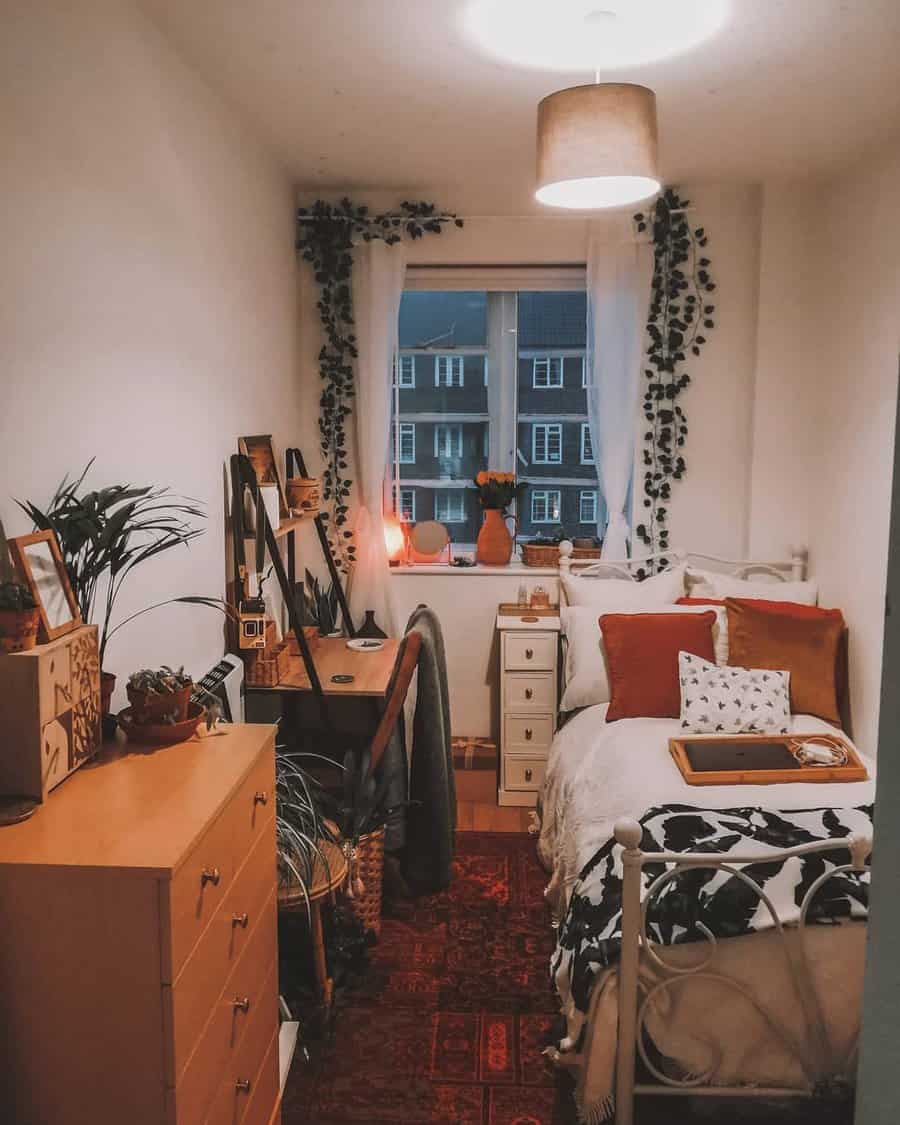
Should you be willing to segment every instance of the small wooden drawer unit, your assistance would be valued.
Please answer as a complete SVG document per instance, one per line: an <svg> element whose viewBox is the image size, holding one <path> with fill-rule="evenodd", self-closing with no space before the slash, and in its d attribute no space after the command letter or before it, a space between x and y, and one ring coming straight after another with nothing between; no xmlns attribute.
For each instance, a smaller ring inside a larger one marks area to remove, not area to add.
<svg viewBox="0 0 900 1125"><path fill-rule="evenodd" d="M0 916L16 923L0 927L0 978L9 983L0 1010L0 1036L6 1046L3 1108L18 1125L119 1125L274 1125L279 1119L277 892L274 790L274 728L266 725L223 726L207 737L141 754L123 745L105 746L90 769L80 771L26 822L3 829L0 838Z"/></svg>
<svg viewBox="0 0 900 1125"><path fill-rule="evenodd" d="M558 682L559 617L543 616L530 620L503 614L497 617L497 627L500 633L500 742L501 752L498 802L502 805L534 805L546 768L546 761L556 725Z"/></svg>

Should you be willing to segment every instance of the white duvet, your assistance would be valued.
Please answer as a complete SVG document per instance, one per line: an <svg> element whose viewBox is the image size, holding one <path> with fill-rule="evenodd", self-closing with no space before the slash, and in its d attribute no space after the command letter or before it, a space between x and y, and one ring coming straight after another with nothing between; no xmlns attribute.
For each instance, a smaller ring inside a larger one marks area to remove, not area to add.
<svg viewBox="0 0 900 1125"><path fill-rule="evenodd" d="M556 735L551 746L541 802L540 858L552 875L546 894L555 914L561 917L580 869L612 835L615 821L622 817L640 818L650 807L674 802L708 808L751 806L776 810L856 806L874 801L875 761L859 748L871 780L857 783L803 783L757 786L691 786L686 783L668 751L668 738L679 736L679 722L674 719L626 719L606 724L607 703L578 712ZM835 732L828 724L811 716L795 715L792 728L795 733Z"/></svg>

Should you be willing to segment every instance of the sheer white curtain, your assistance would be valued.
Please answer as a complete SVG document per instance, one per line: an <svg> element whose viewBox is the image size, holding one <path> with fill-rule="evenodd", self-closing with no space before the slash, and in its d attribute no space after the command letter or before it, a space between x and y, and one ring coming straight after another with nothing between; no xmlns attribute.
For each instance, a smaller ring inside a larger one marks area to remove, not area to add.
<svg viewBox="0 0 900 1125"><path fill-rule="evenodd" d="M357 459L358 510L355 523L357 554L349 589L349 604L354 624L359 625L366 610L373 609L377 621L386 632L393 635L397 626L391 590L383 520L383 489L390 448L393 364L398 342L398 318L405 277L405 253L402 243L389 246L380 240L355 247L352 280L352 292L358 355L356 370L356 396L354 407Z"/></svg>
<svg viewBox="0 0 900 1125"><path fill-rule="evenodd" d="M604 541L604 554L611 559L625 559L631 530L626 508L634 469L635 436L638 423L642 365L652 277L652 246L636 240L629 217L599 221L590 225L587 261L588 324L587 329L588 363L587 409L590 433L601 491L607 505L607 526L597 528Z"/></svg>

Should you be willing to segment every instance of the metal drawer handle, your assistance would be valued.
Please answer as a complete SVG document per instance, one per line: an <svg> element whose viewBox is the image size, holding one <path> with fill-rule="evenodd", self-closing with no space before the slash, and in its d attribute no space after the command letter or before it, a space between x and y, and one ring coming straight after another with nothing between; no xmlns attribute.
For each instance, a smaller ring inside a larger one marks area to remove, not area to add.
<svg viewBox="0 0 900 1125"><path fill-rule="evenodd" d="M268 794L264 791L259 791L254 794L254 804L260 804L264 806L268 804Z"/></svg>
<svg viewBox="0 0 900 1125"><path fill-rule="evenodd" d="M211 869L203 869L201 876L201 886L205 887L206 883L210 883L214 886L218 886L221 878L219 869L216 866Z"/></svg>
<svg viewBox="0 0 900 1125"><path fill-rule="evenodd" d="M525 770L525 782L531 782L532 780L533 773L532 769L529 768Z"/></svg>
<svg viewBox="0 0 900 1125"><path fill-rule="evenodd" d="M532 648L526 648L525 653L526 659L531 660L533 657L534 653Z"/></svg>
<svg viewBox="0 0 900 1125"><path fill-rule="evenodd" d="M242 1093L249 1093L251 1087L251 1083L250 1079L238 1079L235 1084L236 1091Z"/></svg>
<svg viewBox="0 0 900 1125"><path fill-rule="evenodd" d="M248 997L235 997L232 1001L232 1005L235 1010L239 1010L245 1013L249 1011L250 1005L250 1001Z"/></svg>
<svg viewBox="0 0 900 1125"><path fill-rule="evenodd" d="M531 700L533 697L533 688L525 688L525 696L526 700Z"/></svg>
<svg viewBox="0 0 900 1125"><path fill-rule="evenodd" d="M232 927L239 926L244 929L246 929L248 925L249 917L247 912L233 914L232 923Z"/></svg>
<svg viewBox="0 0 900 1125"><path fill-rule="evenodd" d="M531 728L525 728L525 738L528 742L533 738L533 732Z"/></svg>

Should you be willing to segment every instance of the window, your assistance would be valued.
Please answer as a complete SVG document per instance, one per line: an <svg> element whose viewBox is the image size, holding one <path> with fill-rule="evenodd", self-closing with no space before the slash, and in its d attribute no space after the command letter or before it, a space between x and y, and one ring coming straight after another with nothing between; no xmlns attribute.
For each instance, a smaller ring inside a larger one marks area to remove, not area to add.
<svg viewBox="0 0 900 1125"><path fill-rule="evenodd" d="M409 423L401 422L399 425L399 462L402 464L413 464L416 458L415 423Z"/></svg>
<svg viewBox="0 0 900 1125"><path fill-rule="evenodd" d="M589 424L585 422L581 426L581 453L580 457L582 465L593 465L595 462L591 440Z"/></svg>
<svg viewBox="0 0 900 1125"><path fill-rule="evenodd" d="M398 513L399 519L403 522L415 522L416 517L415 512L416 507L415 500L415 489L400 489L399 494Z"/></svg>
<svg viewBox="0 0 900 1125"><path fill-rule="evenodd" d="M532 432L532 460L534 464L562 464L562 425L558 423L552 424L534 424Z"/></svg>
<svg viewBox="0 0 900 1125"><path fill-rule="evenodd" d="M435 360L435 387L464 387L464 357L460 355L436 355Z"/></svg>
<svg viewBox="0 0 900 1125"><path fill-rule="evenodd" d="M561 495L559 490L534 490L531 494L531 522L536 524L559 523L561 512Z"/></svg>
<svg viewBox="0 0 900 1125"><path fill-rule="evenodd" d="M545 356L543 357L535 357L533 361L533 389L541 389L563 388L563 361L561 356Z"/></svg>
<svg viewBox="0 0 900 1125"><path fill-rule="evenodd" d="M436 424L434 432L434 458L461 458L463 449L462 424Z"/></svg>
<svg viewBox="0 0 900 1125"><path fill-rule="evenodd" d="M465 504L465 493L456 490L448 491L437 491L435 495L435 519L440 522L447 523L462 523L466 521Z"/></svg>
<svg viewBox="0 0 900 1125"><path fill-rule="evenodd" d="M404 292L400 305L397 389L392 399L399 429L390 485L400 512L401 492L414 494L416 519L439 519L450 527L455 550L472 551L481 525L481 509L467 489L481 470L514 471L527 488L516 509L523 538L560 524L570 536L584 534L605 520L605 506L587 426L587 299L580 276L567 289L545 289L527 267L521 270L518 289L458 289L460 271L448 271L435 290L412 288ZM596 500L582 499L582 493L596 493ZM411 274L411 285L423 283Z"/></svg>
<svg viewBox="0 0 900 1125"><path fill-rule="evenodd" d="M399 355L397 361L397 384L400 389L414 389L416 384L415 379L415 363L416 357L413 355Z"/></svg>
<svg viewBox="0 0 900 1125"><path fill-rule="evenodd" d="M579 505L579 522L587 524L597 524L597 492L593 490L584 490L580 492Z"/></svg>

